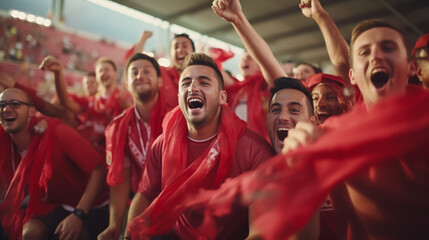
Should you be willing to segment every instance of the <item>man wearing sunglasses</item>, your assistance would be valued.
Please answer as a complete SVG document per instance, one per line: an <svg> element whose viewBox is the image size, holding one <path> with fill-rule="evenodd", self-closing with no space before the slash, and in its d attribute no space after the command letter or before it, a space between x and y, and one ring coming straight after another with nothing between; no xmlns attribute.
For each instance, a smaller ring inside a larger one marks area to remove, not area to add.
<svg viewBox="0 0 429 240"><path fill-rule="evenodd" d="M32 132L32 127L40 118L35 116L36 110L30 97L21 90L16 88L9 88L0 93L0 121L2 128L0 128L0 227L6 231L10 239L51 239L55 235L61 239L95 239L99 232L107 226L108 219L107 188L103 189L106 170L102 158L89 143L73 129L53 119L44 117L49 124L43 135L37 135Z"/></svg>
<svg viewBox="0 0 429 240"><path fill-rule="evenodd" d="M429 89L429 33L422 35L417 41L413 50L413 54L414 58L416 61L418 66L416 74L422 83L425 89Z"/></svg>

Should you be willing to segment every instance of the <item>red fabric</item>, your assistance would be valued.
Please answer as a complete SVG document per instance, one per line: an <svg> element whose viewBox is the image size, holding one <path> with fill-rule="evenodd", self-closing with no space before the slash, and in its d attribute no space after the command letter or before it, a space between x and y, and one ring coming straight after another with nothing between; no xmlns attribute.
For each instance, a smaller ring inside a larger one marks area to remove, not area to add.
<svg viewBox="0 0 429 240"><path fill-rule="evenodd" d="M319 74L315 74L307 78L306 84L311 94L313 88L318 84L322 82L334 82L338 84L343 87L346 86L346 83L343 78L335 75L326 74L322 73L317 73Z"/></svg>
<svg viewBox="0 0 429 240"><path fill-rule="evenodd" d="M174 67L160 67L161 71L161 75L163 82L163 84L160 90L162 92L166 99L166 103L169 105L174 107L178 105L178 84L180 76L180 75L176 68Z"/></svg>
<svg viewBox="0 0 429 240"><path fill-rule="evenodd" d="M34 216L47 214L60 204L67 204L73 206L77 205L85 189L91 171L102 162L101 156L97 154L87 141L71 128L63 124L60 124L59 120L44 117L48 124L48 127L42 136L33 134L30 144L24 157L21 161L10 183L5 197L3 202L0 206L0 217L3 226L11 237L11 239L19 239L21 235L23 223ZM6 144L0 146L2 154L0 156L0 162L10 164L11 158L11 141L9 135L4 133L3 128L1 132L0 142ZM26 195L30 195L30 199L28 207L24 210L19 209L23 199ZM95 204L99 204L105 201L108 196L108 192L106 188L97 200ZM30 123L30 133L35 123L41 120L34 117Z"/></svg>
<svg viewBox="0 0 429 240"><path fill-rule="evenodd" d="M98 152L104 155L105 153L105 137L104 133L105 129L110 122L123 111L120 101L120 91L118 88L107 98L103 98L99 95L92 96L88 97L88 105L84 109L86 118L86 122L84 122L76 128L80 134L90 142Z"/></svg>
<svg viewBox="0 0 429 240"><path fill-rule="evenodd" d="M247 127L258 134L263 137L269 142L270 142L268 131L266 124L267 119L266 118L268 110L268 104L271 94L269 91L269 88L265 80L260 72L252 76L248 77L243 81L239 82L228 88L226 90L228 94L228 103L230 107L234 110L240 102L240 98L247 93Z"/></svg>
<svg viewBox="0 0 429 240"><path fill-rule="evenodd" d="M209 47L209 52L211 56L215 61L220 71L222 71L223 70L222 63L231 58L235 55L234 54L231 50L227 51L224 50L220 48L211 47L210 49Z"/></svg>
<svg viewBox="0 0 429 240"><path fill-rule="evenodd" d="M416 50L423 47L427 47L428 46L429 38L429 33L427 33L419 37L419 39L417 40L415 45L413 49L413 55L415 55Z"/></svg>
<svg viewBox="0 0 429 240"><path fill-rule="evenodd" d="M162 191L142 215L132 220L128 227L132 236L139 239L148 237L157 234L165 233L169 231L178 217L184 209L176 208L178 202L182 202L189 193L195 192L202 188L216 188L229 176L235 154L237 140L243 133L246 128L246 124L241 120L225 105L223 105L220 122L218 128L218 135L206 152L193 162L191 165L187 166L188 154L188 147L187 126L186 121L179 107L177 107L166 116L163 123L164 136L163 155L163 166L170 166L162 168Z"/></svg>
<svg viewBox="0 0 429 240"><path fill-rule="evenodd" d="M128 61L128 60L134 53L136 45L134 45L129 49L128 49L124 56L124 60L127 61Z"/></svg>
<svg viewBox="0 0 429 240"><path fill-rule="evenodd" d="M8 188L4 199L0 206L1 224L11 239L21 239L22 226L25 221L24 218L29 219L34 216L47 213L58 205L52 204L47 204L42 202L42 196L47 190L47 183L52 175L52 161L51 157L53 146L53 136L58 120L54 120L49 118L44 118L48 123L48 127L42 137L35 134L32 138L25 156L21 161ZM11 140L8 134L2 129L1 142L7 144L1 145L2 153L10 153ZM20 209L21 204L26 194L31 195L27 210ZM11 154L1 154L0 162L10 162Z"/></svg>
<svg viewBox="0 0 429 240"><path fill-rule="evenodd" d="M107 183L111 186L116 185L124 181L123 171L124 167L124 161L125 147L130 125L132 127L132 131L138 131L136 124L135 108L134 106L127 109L119 116L112 121L106 129L105 133L106 139L106 161L109 168L107 179ZM149 145L149 150L153 142L162 132L162 121L167 112L172 108L166 104L161 94L160 94L157 102L151 112L149 123L151 129L151 133ZM147 135L145 128L140 128L144 131L141 135ZM140 179L139 175L136 179ZM138 189L132 189L135 191Z"/></svg>
<svg viewBox="0 0 429 240"><path fill-rule="evenodd" d="M298 230L304 225L335 185L349 178L362 170L386 161L392 161L417 149L429 149L429 110L427 106L429 99L429 92L419 91L403 96L399 96L381 101L368 112L362 104L351 112L338 117L341 127L335 130L326 132L318 141L298 149L285 155L280 155L260 165L257 170L244 174L237 178L226 181L219 190L204 191L197 196L189 194L182 207L205 206L206 212L204 233L209 234L214 231L213 217L225 215L229 213L233 203L240 201L244 206L256 201L264 214L259 216L254 223L265 239L284 239ZM425 150L424 155L418 156L418 161L426 161L429 157L429 152Z"/></svg>

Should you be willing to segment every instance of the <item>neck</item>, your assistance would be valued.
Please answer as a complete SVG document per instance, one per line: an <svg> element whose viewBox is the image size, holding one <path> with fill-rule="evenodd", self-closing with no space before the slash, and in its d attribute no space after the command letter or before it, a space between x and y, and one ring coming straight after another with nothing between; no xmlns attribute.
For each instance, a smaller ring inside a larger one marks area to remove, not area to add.
<svg viewBox="0 0 429 240"><path fill-rule="evenodd" d="M211 137L217 133L219 122L220 124L220 109L217 115L209 122L205 124L203 125L205 126L196 126L188 122L187 124L188 128L188 136L193 139L198 140L203 140Z"/></svg>
<svg viewBox="0 0 429 240"><path fill-rule="evenodd" d="M100 91L101 96L107 96L113 93L116 88L116 83L114 83L110 85L105 87L102 87Z"/></svg>
<svg viewBox="0 0 429 240"><path fill-rule="evenodd" d="M21 152L28 148L29 145L31 141L32 136L30 132L26 130L27 131L22 131L18 133L14 134L10 134L11 138L13 142L17 147L18 151Z"/></svg>
<svg viewBox="0 0 429 240"><path fill-rule="evenodd" d="M155 96L150 99L146 101L142 101L139 99L134 99L135 103L135 107L140 116L145 122L149 122L150 116L151 113L154 107L157 102L159 97L159 93L157 93L156 96Z"/></svg>

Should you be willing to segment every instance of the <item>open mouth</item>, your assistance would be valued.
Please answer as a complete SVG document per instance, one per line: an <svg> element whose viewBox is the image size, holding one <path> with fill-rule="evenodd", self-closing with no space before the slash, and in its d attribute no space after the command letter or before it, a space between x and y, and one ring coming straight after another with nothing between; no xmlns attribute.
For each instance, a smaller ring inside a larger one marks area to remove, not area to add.
<svg viewBox="0 0 429 240"><path fill-rule="evenodd" d="M385 85L386 85L390 77L388 73L384 71L376 71L372 73L371 77L371 81L373 85L377 88L381 88Z"/></svg>
<svg viewBox="0 0 429 240"><path fill-rule="evenodd" d="M328 119L331 115L326 113L319 113L321 114L317 114L317 117L319 122L322 123Z"/></svg>
<svg viewBox="0 0 429 240"><path fill-rule="evenodd" d="M8 123L15 121L16 119L16 118L11 116L7 116L3 118L5 122L10 122Z"/></svg>
<svg viewBox="0 0 429 240"><path fill-rule="evenodd" d="M285 128L281 127L279 128L278 128L276 132L277 132L277 136L280 141L283 142L284 140L288 135L289 128Z"/></svg>
<svg viewBox="0 0 429 240"><path fill-rule="evenodd" d="M188 105L190 109L198 109L202 108L204 104L202 100L198 98L192 97L188 99Z"/></svg>

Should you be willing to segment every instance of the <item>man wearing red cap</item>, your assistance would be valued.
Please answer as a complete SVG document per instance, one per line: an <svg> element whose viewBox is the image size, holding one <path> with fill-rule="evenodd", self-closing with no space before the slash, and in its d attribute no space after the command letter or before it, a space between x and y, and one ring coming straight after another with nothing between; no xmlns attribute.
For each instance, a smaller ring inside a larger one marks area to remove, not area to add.
<svg viewBox="0 0 429 240"><path fill-rule="evenodd" d="M346 83L343 78L334 75L319 73L309 77L307 80L307 86L312 95L314 108L314 113L317 118L318 124L324 123L328 118L332 116L341 114L348 111L352 109L354 97L350 95L346 97L347 92Z"/></svg>
<svg viewBox="0 0 429 240"><path fill-rule="evenodd" d="M417 41L413 50L413 55L418 65L416 74L420 80L423 84L424 89L429 89L429 33L426 34L422 35Z"/></svg>

